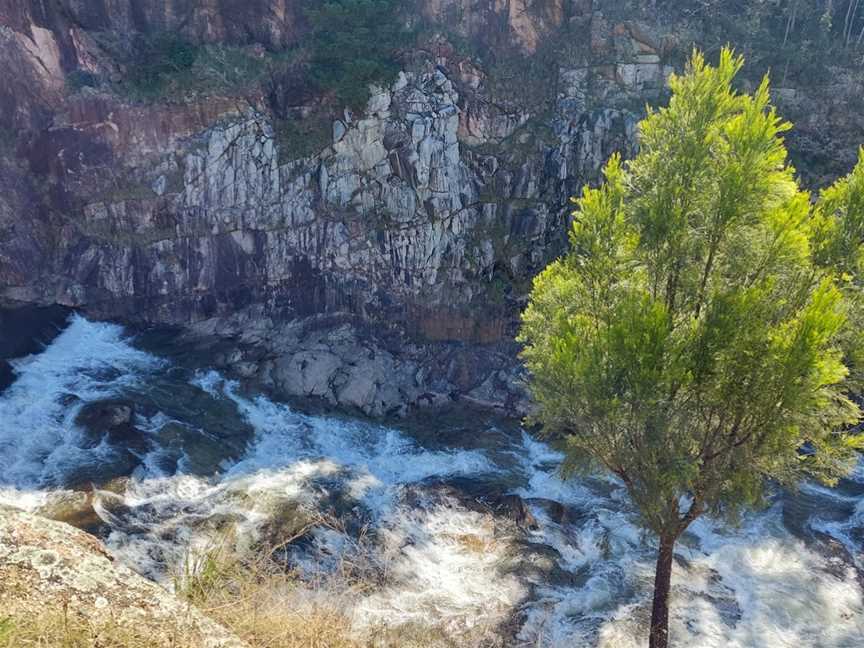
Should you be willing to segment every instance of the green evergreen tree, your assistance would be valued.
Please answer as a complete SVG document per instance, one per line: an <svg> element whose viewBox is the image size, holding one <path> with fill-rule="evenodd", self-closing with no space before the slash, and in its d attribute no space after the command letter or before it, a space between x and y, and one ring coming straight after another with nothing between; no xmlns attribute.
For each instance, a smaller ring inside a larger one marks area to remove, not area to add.
<svg viewBox="0 0 864 648"><path fill-rule="evenodd" d="M861 246L864 236L864 146L859 151L859 161L854 170L847 176L821 192L816 208L817 230L816 237L816 260L819 265L839 270L845 274L847 279L861 276L861 271L864 266L864 251Z"/></svg>
<svg viewBox="0 0 864 648"><path fill-rule="evenodd" d="M851 390L858 394L864 393L864 247L862 243L864 239L864 148L860 148L858 164L852 172L821 192L814 210L814 261L822 268L837 273L838 284L850 306L847 315L849 322L840 341L850 372L847 382Z"/></svg>
<svg viewBox="0 0 864 648"><path fill-rule="evenodd" d="M312 27L311 77L322 87L334 92L338 101L354 109L362 109L369 95L369 84L387 85L394 80L399 71L398 51L407 44L410 33L400 16L399 3L394 0L331 0L305 12Z"/></svg>
<svg viewBox="0 0 864 648"><path fill-rule="evenodd" d="M771 107L767 77L752 95L735 92L732 83L744 60L725 49L716 68L706 64L701 53L694 53L683 75L671 77L669 107L650 112L640 126L640 154L626 164L616 155L607 163L603 185L583 190L570 232L571 251L536 277L520 334L537 409L535 420L565 448L565 472L586 468L609 470L623 482L643 522L659 539L649 646L659 648L668 644L668 599L675 542L691 522L703 514L731 516L762 501L768 481L791 486L808 477L831 483L852 468L863 439L844 432L862 416L846 393L857 341L852 330L858 285L848 277L860 270L862 226L861 183L864 166L823 195L816 214L788 162L782 134L790 128Z"/></svg>

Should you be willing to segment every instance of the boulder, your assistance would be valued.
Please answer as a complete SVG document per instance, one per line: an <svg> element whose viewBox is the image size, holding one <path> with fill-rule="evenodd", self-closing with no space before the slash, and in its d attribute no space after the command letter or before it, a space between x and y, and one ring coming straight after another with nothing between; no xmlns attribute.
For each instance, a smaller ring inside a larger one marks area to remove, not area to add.
<svg viewBox="0 0 864 648"><path fill-rule="evenodd" d="M75 419L75 423L85 430L85 440L94 446L99 444L103 438L107 437L107 441L113 446L126 450L140 452L146 451L148 444L145 434L135 427L135 406L131 401L116 399L111 399L86 403L79 412Z"/></svg>
<svg viewBox="0 0 864 648"><path fill-rule="evenodd" d="M93 503L93 490L89 491L60 491L35 511L39 514L50 519L66 523L89 533L97 534L103 528L103 522L95 510Z"/></svg>
<svg viewBox="0 0 864 648"><path fill-rule="evenodd" d="M526 503L520 496L513 494L509 494L504 496L497 501L494 508L499 513L507 517L516 523L521 529L534 530L539 529L539 524Z"/></svg>
<svg viewBox="0 0 864 648"><path fill-rule="evenodd" d="M98 461L83 463L66 476L64 486L77 490L86 490L94 486L98 487L114 479L130 474L135 468L149 449L149 441L146 435L134 425L135 419L134 405L130 401L112 399L85 403L75 418L75 423L80 429L79 446L84 449L94 449L106 442L110 448L110 453L100 455Z"/></svg>
<svg viewBox="0 0 864 648"><path fill-rule="evenodd" d="M55 614L96 629L109 623L141 638L140 646L200 646L204 648L243 648L245 643L195 608L122 565L116 563L97 539L68 525L8 507L0 507L0 608L13 628L46 619Z"/></svg>
<svg viewBox="0 0 864 648"><path fill-rule="evenodd" d="M133 404L122 401L104 401L95 403L85 409L78 417L80 423L86 424L90 423L97 427L103 427L107 429L114 429L131 425L133 416Z"/></svg>
<svg viewBox="0 0 864 648"><path fill-rule="evenodd" d="M472 478L450 478L444 483L436 484L436 490L438 494L458 501L467 508L479 512L491 512L497 517L514 523L522 531L535 531L540 528L539 523L531 511L528 503L520 496L516 494L506 494L503 490L507 487L500 482Z"/></svg>
<svg viewBox="0 0 864 648"><path fill-rule="evenodd" d="M129 481L128 477L123 476L100 483L100 489L96 490L90 483L89 488L82 490L59 490L51 492L44 503L33 511L43 517L62 522L97 536L106 530L105 524L96 507L110 513L118 507L111 504L115 501L123 502L121 495L125 491Z"/></svg>

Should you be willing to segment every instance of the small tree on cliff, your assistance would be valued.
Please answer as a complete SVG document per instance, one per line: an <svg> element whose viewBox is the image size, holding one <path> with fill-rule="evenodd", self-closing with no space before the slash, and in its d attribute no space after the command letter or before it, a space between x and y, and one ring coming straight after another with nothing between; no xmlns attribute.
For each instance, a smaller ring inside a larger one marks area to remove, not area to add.
<svg viewBox="0 0 864 648"><path fill-rule="evenodd" d="M338 101L354 109L363 109L369 96L369 84L389 85L396 77L401 68L397 54L410 40L412 32L406 28L399 1L394 0L330 0L316 3L305 12L312 28L310 77L324 89L333 91Z"/></svg>
<svg viewBox="0 0 864 648"><path fill-rule="evenodd" d="M851 468L861 438L838 432L859 420L859 408L846 397L848 363L856 344L847 317L856 287L848 276L858 270L863 213L850 197L849 186L827 192L814 214L807 194L798 188L781 136L789 127L771 108L767 78L752 95L735 93L731 84L743 61L725 49L716 68L706 65L701 54L695 52L683 76L672 76L670 106L649 113L641 125L641 152L627 164L614 155L605 168L605 182L597 189L585 188L570 233L571 251L536 278L520 335L537 407L536 418L566 449L565 471L587 466L609 470L622 480L644 523L659 539L650 639L651 648L668 645L668 603L674 544L691 522L704 513L727 516L760 502L768 480L791 485L808 476L830 482Z"/></svg>

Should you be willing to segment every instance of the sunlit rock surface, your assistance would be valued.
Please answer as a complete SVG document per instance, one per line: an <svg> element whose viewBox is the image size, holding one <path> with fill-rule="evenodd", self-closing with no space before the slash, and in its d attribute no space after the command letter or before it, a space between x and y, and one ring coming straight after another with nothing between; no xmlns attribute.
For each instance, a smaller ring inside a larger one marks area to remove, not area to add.
<svg viewBox="0 0 864 648"><path fill-rule="evenodd" d="M61 619L65 613L75 619L91 622L97 627L109 621L147 639L149 645L198 645L208 648L241 648L246 645L223 628L158 585L142 577L114 559L96 538L65 524L0 505L0 602L5 616L16 622L31 623L40 618L46 620L52 613Z"/></svg>

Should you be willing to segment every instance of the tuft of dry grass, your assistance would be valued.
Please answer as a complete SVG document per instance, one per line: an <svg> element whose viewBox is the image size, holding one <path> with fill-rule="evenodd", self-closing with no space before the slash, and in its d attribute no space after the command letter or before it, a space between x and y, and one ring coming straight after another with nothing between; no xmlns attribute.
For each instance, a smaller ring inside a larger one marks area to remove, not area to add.
<svg viewBox="0 0 864 648"><path fill-rule="evenodd" d="M286 546L316 526L326 526L344 533L344 529L332 518L318 517L287 540L265 548L241 551L230 532L198 552L190 553L175 581L176 590L202 611L256 648L456 648L456 644L442 631L419 625L405 625L394 628L382 626L368 629L361 638L352 629L352 601L387 581L387 566L377 558L364 531L355 539L344 536L351 546L340 558L335 570L310 581L303 580L276 557Z"/></svg>
<svg viewBox="0 0 864 648"><path fill-rule="evenodd" d="M350 636L350 620L338 606L328 601L326 597L314 592L298 579L297 575L272 558L273 551L238 552L230 538L224 538L219 542L188 556L181 574L174 580L177 591L202 611L256 648L361 648Z"/></svg>

